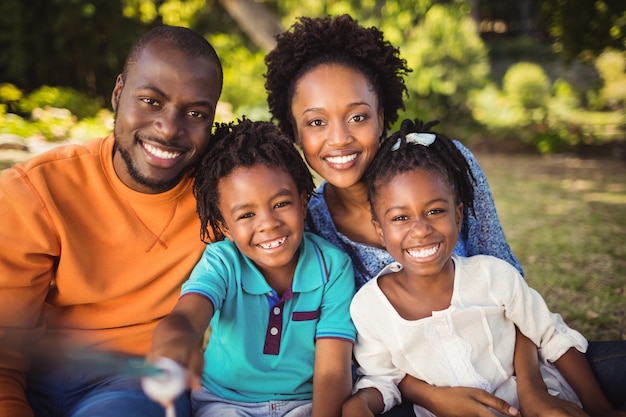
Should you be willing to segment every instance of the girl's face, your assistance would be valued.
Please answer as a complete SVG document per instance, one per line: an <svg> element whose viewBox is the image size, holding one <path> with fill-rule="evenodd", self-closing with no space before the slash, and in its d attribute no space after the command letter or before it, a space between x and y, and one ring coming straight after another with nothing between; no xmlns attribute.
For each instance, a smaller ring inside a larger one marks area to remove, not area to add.
<svg viewBox="0 0 626 417"><path fill-rule="evenodd" d="M307 73L297 81L291 106L296 140L302 148L306 160L312 169L334 186L341 188L348 188L359 182L378 150L383 128L383 110L379 108L378 98L373 88L363 74L353 69L335 64L322 64Z"/></svg>
<svg viewBox="0 0 626 417"><path fill-rule="evenodd" d="M273 276L280 276L286 273L293 273L298 257L298 251L303 235L307 203L306 197L300 194L292 177L280 169L259 164L248 168L241 167L236 169L228 176L221 179L218 184L219 208L224 220L222 231L227 238L235 243L239 250L255 264L266 278Z"/></svg>
<svg viewBox="0 0 626 417"><path fill-rule="evenodd" d="M372 203L376 218L373 222L382 244L397 262L402 263L408 276L424 276L435 277L450 270L452 263L450 257L457 242L462 220L463 208L462 203L458 203L451 188L439 173L419 169L400 174L377 185L378 195Z"/></svg>

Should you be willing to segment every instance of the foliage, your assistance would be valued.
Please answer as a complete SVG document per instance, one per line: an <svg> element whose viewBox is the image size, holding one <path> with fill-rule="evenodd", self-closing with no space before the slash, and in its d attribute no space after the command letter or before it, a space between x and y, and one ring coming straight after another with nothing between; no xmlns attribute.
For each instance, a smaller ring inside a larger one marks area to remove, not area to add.
<svg viewBox="0 0 626 417"><path fill-rule="evenodd" d="M568 60L579 58L590 61L608 47L622 51L626 46L626 7L623 0L557 0L542 2L542 14L544 22L554 40L553 45L554 50L560 53Z"/></svg>
<svg viewBox="0 0 626 417"><path fill-rule="evenodd" d="M31 137L37 134L38 130L31 122L26 120L18 115L13 113L6 113L1 106L0 109L0 134L11 134L26 138L27 137Z"/></svg>
<svg viewBox="0 0 626 417"><path fill-rule="evenodd" d="M504 75L502 91L493 82L484 89L472 91L468 103L471 108L474 119L486 126L491 132L506 137L515 137L537 148L541 153L550 153L566 151L582 144L597 144L612 140L620 140L624 134L621 128L626 122L622 109L610 112L592 111L581 107L581 102L571 85L562 79L558 79L552 84L541 67L533 63L519 63L510 67Z"/></svg>
<svg viewBox="0 0 626 417"><path fill-rule="evenodd" d="M407 111L412 114L427 114L427 119L439 119L445 117L448 112L457 115L465 112L465 103L471 90L483 87L486 83L489 71L486 47L478 35L475 24L469 16L469 10L453 6L434 5L426 13L423 20L410 33L405 42L402 52L413 71L407 78L410 99L407 103Z"/></svg>
<svg viewBox="0 0 626 417"><path fill-rule="evenodd" d="M23 114L27 114L38 108L51 107L67 109L72 114L80 119L94 116L99 112L102 107L100 102L90 98L80 92L68 87L59 87L43 86L20 100L20 109Z"/></svg>
<svg viewBox="0 0 626 417"><path fill-rule="evenodd" d="M598 58L595 63L597 69L604 82L604 86L600 89L600 97L604 106L610 109L626 109L626 52L620 52L613 50L605 50Z"/></svg>

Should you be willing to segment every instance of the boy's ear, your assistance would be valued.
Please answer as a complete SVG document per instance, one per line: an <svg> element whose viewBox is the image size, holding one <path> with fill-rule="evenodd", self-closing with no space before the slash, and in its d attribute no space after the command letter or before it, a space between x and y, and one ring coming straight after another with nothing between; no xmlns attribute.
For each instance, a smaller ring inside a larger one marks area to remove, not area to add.
<svg viewBox="0 0 626 417"><path fill-rule="evenodd" d="M300 196L301 202L303 209L303 217L305 217L307 216L308 208L308 199L306 195L307 194L303 192Z"/></svg>
<svg viewBox="0 0 626 417"><path fill-rule="evenodd" d="M219 232L226 238L231 241L233 241L232 236L228 228L223 222L219 222Z"/></svg>
<svg viewBox="0 0 626 417"><path fill-rule="evenodd" d="M384 234L380 223L375 219L373 217L371 221L374 226L377 235L382 246L385 247L385 243Z"/></svg>

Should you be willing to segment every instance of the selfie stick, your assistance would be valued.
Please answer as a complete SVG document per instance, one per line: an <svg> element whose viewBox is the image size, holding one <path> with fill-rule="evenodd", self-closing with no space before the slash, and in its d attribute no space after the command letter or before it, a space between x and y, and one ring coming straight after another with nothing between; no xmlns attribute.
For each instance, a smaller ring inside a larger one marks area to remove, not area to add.
<svg viewBox="0 0 626 417"><path fill-rule="evenodd" d="M187 387L185 371L178 363L169 358L162 357L154 361L153 365L163 372L156 375L148 376L142 378L142 387L147 396L165 407L165 417L176 417L174 401Z"/></svg>

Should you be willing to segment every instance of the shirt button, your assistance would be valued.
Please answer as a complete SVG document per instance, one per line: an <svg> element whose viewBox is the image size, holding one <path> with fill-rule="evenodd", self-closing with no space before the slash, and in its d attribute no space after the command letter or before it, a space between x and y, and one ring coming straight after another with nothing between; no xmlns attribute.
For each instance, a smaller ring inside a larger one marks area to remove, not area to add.
<svg viewBox="0 0 626 417"><path fill-rule="evenodd" d="M276 336L278 333L278 329L276 327L272 327L270 330L270 334L274 336Z"/></svg>
<svg viewBox="0 0 626 417"><path fill-rule="evenodd" d="M273 311L274 315L278 315L282 312L281 311L279 307L274 307Z"/></svg>

